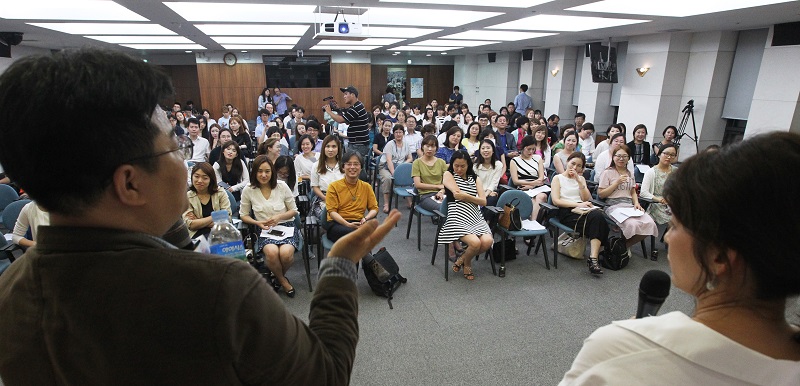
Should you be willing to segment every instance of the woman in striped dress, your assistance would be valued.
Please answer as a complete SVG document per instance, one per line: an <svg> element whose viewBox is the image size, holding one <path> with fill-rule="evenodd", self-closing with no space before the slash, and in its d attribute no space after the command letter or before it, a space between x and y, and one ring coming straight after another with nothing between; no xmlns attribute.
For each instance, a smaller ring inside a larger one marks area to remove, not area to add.
<svg viewBox="0 0 800 386"><path fill-rule="evenodd" d="M472 258L489 249L493 243L491 231L481 214L479 206L486 205L485 193L481 183L473 169L471 159L465 151L455 151L452 157L450 165L443 177L443 182L447 199L447 217L439 235L439 243L448 243L459 240L468 246L463 254L457 259L453 266L453 272L459 272L463 268L463 276L470 281L474 279L471 264Z"/></svg>

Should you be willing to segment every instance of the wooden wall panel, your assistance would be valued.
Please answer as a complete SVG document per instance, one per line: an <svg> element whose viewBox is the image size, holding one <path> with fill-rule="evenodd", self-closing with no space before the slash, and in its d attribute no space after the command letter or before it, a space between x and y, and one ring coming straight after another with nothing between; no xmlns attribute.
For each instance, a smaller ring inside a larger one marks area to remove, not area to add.
<svg viewBox="0 0 800 386"><path fill-rule="evenodd" d="M362 100L369 110L373 106L381 104L380 103L381 98L385 91L388 74L388 65L371 65L371 93L369 99L369 105L366 101Z"/></svg>
<svg viewBox="0 0 800 386"><path fill-rule="evenodd" d="M228 103L239 109L240 114L248 120L254 120L257 115L257 99L266 82L266 78L263 65L259 64L241 63L232 67L222 64L197 64L198 81L204 108L209 109L213 118L220 118L222 106Z"/></svg>
<svg viewBox="0 0 800 386"><path fill-rule="evenodd" d="M174 66L161 66L161 68L171 79L176 94L158 102L162 105L166 107L168 112L176 100L182 104L189 100L193 101L195 106L201 106L202 102L201 93L198 81L198 74L196 66L192 65L178 65Z"/></svg>
<svg viewBox="0 0 800 386"><path fill-rule="evenodd" d="M454 79L454 66L450 65L429 66L429 79L426 79L426 99L429 101L435 97L440 104L446 103L452 91Z"/></svg>

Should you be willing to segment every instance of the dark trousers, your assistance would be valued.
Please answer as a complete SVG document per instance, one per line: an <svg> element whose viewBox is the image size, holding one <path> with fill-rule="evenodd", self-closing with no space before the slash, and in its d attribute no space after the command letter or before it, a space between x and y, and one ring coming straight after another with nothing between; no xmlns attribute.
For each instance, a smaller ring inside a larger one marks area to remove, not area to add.
<svg viewBox="0 0 800 386"><path fill-rule="evenodd" d="M342 237L354 231L354 228L350 228L341 224L333 222L327 231L327 236L330 241L336 242ZM368 264L374 259L370 252L361 258L364 264Z"/></svg>

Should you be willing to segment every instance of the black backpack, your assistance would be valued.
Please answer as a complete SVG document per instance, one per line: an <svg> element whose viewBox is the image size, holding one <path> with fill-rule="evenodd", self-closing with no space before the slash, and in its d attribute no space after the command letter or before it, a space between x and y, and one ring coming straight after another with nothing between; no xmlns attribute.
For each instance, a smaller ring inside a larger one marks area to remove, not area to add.
<svg viewBox="0 0 800 386"><path fill-rule="evenodd" d="M630 257L624 239L612 235L608 240L601 262L602 266L608 269L616 271L621 269L628 265Z"/></svg>
<svg viewBox="0 0 800 386"><path fill-rule="evenodd" d="M370 287L375 294L379 296L386 297L390 308L393 309L392 301L394 291L402 284L407 282L406 278L399 274L399 268L392 256L386 251L385 246L373 255L374 261L384 269L390 275L388 279L384 281L380 280L372 267L362 262L363 271Z"/></svg>

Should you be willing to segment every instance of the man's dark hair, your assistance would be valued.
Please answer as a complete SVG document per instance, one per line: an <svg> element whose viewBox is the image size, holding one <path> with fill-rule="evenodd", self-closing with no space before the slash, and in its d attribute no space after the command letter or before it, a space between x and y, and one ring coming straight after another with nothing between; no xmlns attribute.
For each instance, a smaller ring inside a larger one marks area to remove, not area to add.
<svg viewBox="0 0 800 386"><path fill-rule="evenodd" d="M595 128L593 124L594 123L586 122L581 126L580 131L591 130L593 133L595 130Z"/></svg>
<svg viewBox="0 0 800 386"><path fill-rule="evenodd" d="M477 119L489 119L489 116L487 114L483 113L482 113L480 114L479 114Z"/></svg>
<svg viewBox="0 0 800 386"><path fill-rule="evenodd" d="M199 127L199 120L196 118L189 118L187 121L187 129L189 125L195 123L193 124L197 124Z"/></svg>
<svg viewBox="0 0 800 386"><path fill-rule="evenodd" d="M259 115L265 115L269 116L270 115L269 111L264 108L263 108L259 110Z"/></svg>
<svg viewBox="0 0 800 386"><path fill-rule="evenodd" d="M155 171L156 158L139 158L152 155L155 139L162 132L149 121L159 101L174 93L169 77L159 69L123 53L96 49L81 49L22 58L10 66L0 78L0 161L7 173L40 204L50 212L72 215L82 212L96 202L110 184L113 173L119 166L138 158L136 163L148 171ZM64 144L70 144L70 153L67 158L57 152L37 150L62 148ZM109 136L107 122L115 122L114 134ZM51 125L52 116L61 117L61 125ZM121 79L125 80L125 87L112 87ZM48 106L48 114L41 114L39 106ZM93 119L86 119L86 111L92 111Z"/></svg>
<svg viewBox="0 0 800 386"><path fill-rule="evenodd" d="M302 107L299 106L296 108L296 112L300 112L305 113L305 109Z"/></svg>
<svg viewBox="0 0 800 386"><path fill-rule="evenodd" d="M317 121L313 120L306 122L306 128L307 130L312 129L319 131L321 130L321 126Z"/></svg>
<svg viewBox="0 0 800 386"><path fill-rule="evenodd" d="M456 91L460 91L460 90L459 86L454 86L453 90Z"/></svg>
<svg viewBox="0 0 800 386"><path fill-rule="evenodd" d="M575 114L574 118L580 118L578 117L585 119L586 117L585 113L579 112Z"/></svg>
<svg viewBox="0 0 800 386"><path fill-rule="evenodd" d="M520 88L522 91L523 92L527 92L529 87L528 86L527 84L522 84L520 87Z"/></svg>
<svg viewBox="0 0 800 386"><path fill-rule="evenodd" d="M182 106L180 102L176 101L173 104L173 108L176 104L177 105L182 109Z"/></svg>

